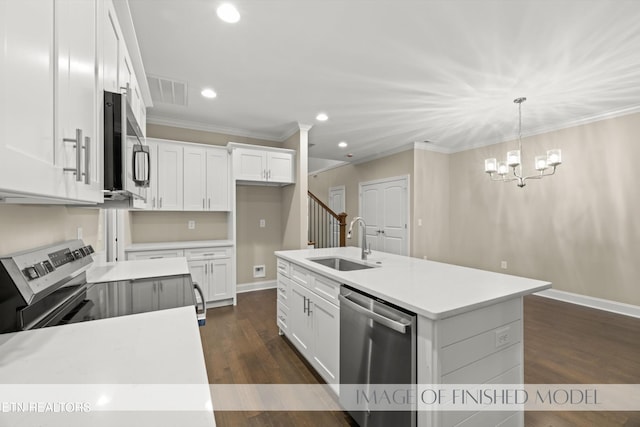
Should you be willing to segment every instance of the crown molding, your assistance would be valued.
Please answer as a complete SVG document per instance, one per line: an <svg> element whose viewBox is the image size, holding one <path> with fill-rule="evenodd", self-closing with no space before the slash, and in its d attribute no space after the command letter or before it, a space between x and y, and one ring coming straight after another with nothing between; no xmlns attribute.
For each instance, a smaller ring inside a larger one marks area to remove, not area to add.
<svg viewBox="0 0 640 427"><path fill-rule="evenodd" d="M616 118L640 112L640 105L637 105L611 111L575 120L567 122L563 124L552 126L539 127L530 131L521 134L523 138L540 135L565 129L586 125L592 123L598 122L603 120ZM517 139L517 134L506 139L498 141L484 141L471 145L455 149L451 149L449 152L450 154L462 152L499 144L512 141Z"/></svg>
<svg viewBox="0 0 640 427"><path fill-rule="evenodd" d="M260 133L234 128L218 126L210 124L192 121L170 118L172 119L151 115L147 117L147 123L186 129L224 134L232 136L237 136L264 140L276 142L282 142L295 133L298 129L297 127L289 136L285 137L268 133Z"/></svg>

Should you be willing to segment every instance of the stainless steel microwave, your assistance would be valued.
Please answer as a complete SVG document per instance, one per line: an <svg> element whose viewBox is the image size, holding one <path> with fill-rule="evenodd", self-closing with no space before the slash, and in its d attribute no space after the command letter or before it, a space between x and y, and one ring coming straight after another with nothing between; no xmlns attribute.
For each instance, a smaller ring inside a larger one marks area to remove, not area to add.
<svg viewBox="0 0 640 427"><path fill-rule="evenodd" d="M104 184L105 200L145 199L146 192L139 189L149 187L151 162L149 149L146 143L140 127L134 115L126 93L122 94L104 91Z"/></svg>

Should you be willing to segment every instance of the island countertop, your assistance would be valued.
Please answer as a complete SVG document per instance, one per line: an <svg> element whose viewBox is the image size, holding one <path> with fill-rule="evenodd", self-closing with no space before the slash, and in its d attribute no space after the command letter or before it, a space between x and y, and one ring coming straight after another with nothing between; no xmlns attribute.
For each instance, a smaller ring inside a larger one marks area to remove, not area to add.
<svg viewBox="0 0 640 427"><path fill-rule="evenodd" d="M341 248L307 249L274 252L277 257L299 265L311 271L355 288L392 303L430 319L438 320L510 299L537 292L552 287L549 282L481 270L375 251L368 258L366 263L374 268L351 271L340 271L312 261L311 258L338 257L360 262L361 249L357 247L343 247Z"/></svg>
<svg viewBox="0 0 640 427"><path fill-rule="evenodd" d="M163 426L184 425L210 427L215 426L202 346L192 306L131 315L0 335L0 395L4 402L26 402L18 396L26 396L29 402L64 402L70 385L82 384L82 400L86 402L88 411L60 412L19 411L2 413L2 425L11 426L33 425L50 426L130 426ZM179 393L172 393L173 388L189 391L191 410L157 410L146 408L137 411L137 401L147 405L152 392L168 392L169 404L180 399ZM122 390L128 391L146 387L149 393L141 396L134 393L132 400L123 402ZM119 410L123 404L133 409ZM114 405L115 412L108 405Z"/></svg>

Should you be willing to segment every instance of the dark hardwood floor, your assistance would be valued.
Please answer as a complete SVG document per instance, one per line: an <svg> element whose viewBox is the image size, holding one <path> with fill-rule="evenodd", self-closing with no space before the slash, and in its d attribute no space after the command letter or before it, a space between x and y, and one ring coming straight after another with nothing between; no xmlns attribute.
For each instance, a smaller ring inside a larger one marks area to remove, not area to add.
<svg viewBox="0 0 640 427"><path fill-rule="evenodd" d="M525 349L525 382L531 384L560 383L600 384L611 383L640 383L640 320L535 296L525 297L524 317ZM278 329L275 323L276 299L275 290L238 294L238 306L212 309L208 310L206 325L200 329L210 384L317 384L323 382L286 339L278 335ZM349 416L341 412L242 412L216 411L215 416L218 427L239 426L350 426L355 425ZM525 427L611 426L640 427L640 412L526 412Z"/></svg>

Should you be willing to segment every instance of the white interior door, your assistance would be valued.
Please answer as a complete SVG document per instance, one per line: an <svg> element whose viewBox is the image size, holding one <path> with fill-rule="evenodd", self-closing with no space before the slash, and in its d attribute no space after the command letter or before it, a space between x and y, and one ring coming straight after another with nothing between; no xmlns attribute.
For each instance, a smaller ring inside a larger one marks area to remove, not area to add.
<svg viewBox="0 0 640 427"><path fill-rule="evenodd" d="M334 212L338 214L346 211L345 202L345 192L346 194L345 186L339 186L337 187L333 187L329 189L329 193L328 204L329 208ZM339 242L340 230L340 225L338 221L332 219L333 235L333 242Z"/></svg>
<svg viewBox="0 0 640 427"><path fill-rule="evenodd" d="M371 244L371 249L408 256L408 241L407 237L408 217L408 177L397 177L360 184L360 213L367 225L367 242Z"/></svg>
<svg viewBox="0 0 640 427"><path fill-rule="evenodd" d="M372 250L384 251L383 242L379 242L380 232L382 228L381 207L383 203L380 186L376 184L361 184L360 199L360 215L365 221L366 225L366 235L367 243ZM361 237L359 233L357 245L359 247ZM358 228L358 233L362 232L361 228Z"/></svg>

